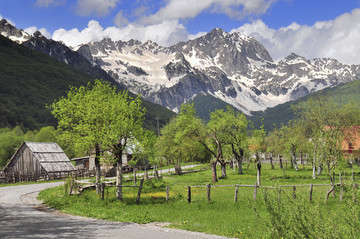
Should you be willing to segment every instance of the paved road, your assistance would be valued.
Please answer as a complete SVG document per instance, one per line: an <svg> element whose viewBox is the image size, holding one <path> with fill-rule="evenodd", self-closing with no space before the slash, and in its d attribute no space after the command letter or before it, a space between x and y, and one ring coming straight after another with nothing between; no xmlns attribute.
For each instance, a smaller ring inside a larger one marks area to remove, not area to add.
<svg viewBox="0 0 360 239"><path fill-rule="evenodd" d="M36 210L35 208L40 208L41 204L34 198L40 190L58 185L60 183L46 183L39 184L5 187L0 188L0 238L95 238L111 238L148 239L152 238L161 239L169 238L174 239L203 238L223 238L221 237L173 229L169 229L151 225L142 225L131 223L110 222L106 221L67 215L55 212L48 212Z"/></svg>

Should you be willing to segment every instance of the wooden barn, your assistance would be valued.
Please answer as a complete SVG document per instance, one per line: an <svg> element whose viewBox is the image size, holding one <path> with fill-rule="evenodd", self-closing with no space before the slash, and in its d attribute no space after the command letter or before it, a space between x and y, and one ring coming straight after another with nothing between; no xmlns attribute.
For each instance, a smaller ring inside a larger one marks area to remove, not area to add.
<svg viewBox="0 0 360 239"><path fill-rule="evenodd" d="M46 174L60 172L70 172L76 170L72 164L69 159L61 148L57 143L50 143L28 142L24 142L15 153L5 167L2 172L6 174L30 175L39 174Z"/></svg>

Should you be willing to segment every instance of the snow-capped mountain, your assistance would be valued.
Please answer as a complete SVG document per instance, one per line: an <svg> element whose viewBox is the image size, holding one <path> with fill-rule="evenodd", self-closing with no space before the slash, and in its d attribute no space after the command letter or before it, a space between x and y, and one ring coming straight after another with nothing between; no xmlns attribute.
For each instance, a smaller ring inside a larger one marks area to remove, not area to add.
<svg viewBox="0 0 360 239"><path fill-rule="evenodd" d="M94 66L99 66L120 84L125 86L133 92L141 94L145 99L167 107L175 111L184 103L190 100L200 93L209 94L230 104L247 114L251 111L263 110L269 107L302 97L314 91L359 79L360 73L360 66L343 64L334 59L325 58L308 60L293 53L284 59L274 62L267 50L253 38L239 33L228 33L218 28L201 37L187 42L181 42L170 47L162 47L154 42L148 41L144 43L134 40L126 41L113 41L109 39L104 39L99 42L92 42L78 47L72 51L64 45L48 39L38 33L33 36L23 43L29 47L42 51L64 62L77 61L79 56L88 61ZM13 35L0 24L0 33L10 38Z"/></svg>
<svg viewBox="0 0 360 239"><path fill-rule="evenodd" d="M21 29L18 29L12 25L4 19L1 19L0 22L0 34L10 39L11 40L20 44L30 39L31 36L27 33Z"/></svg>
<svg viewBox="0 0 360 239"><path fill-rule="evenodd" d="M248 115L250 111L263 110L269 107L302 97L312 92L360 78L360 66L341 64L337 60L328 58L308 60L293 53L281 61L274 62L266 49L253 38L239 33L228 33L220 29L214 29L209 33L199 38L164 48L151 41L143 43L133 40L127 42L105 39L100 42L93 42L79 47L78 52L94 64L99 65L115 79L134 92L139 93L146 99L165 106L173 110L178 110L181 104L188 101L201 92L212 95L234 106Z"/></svg>

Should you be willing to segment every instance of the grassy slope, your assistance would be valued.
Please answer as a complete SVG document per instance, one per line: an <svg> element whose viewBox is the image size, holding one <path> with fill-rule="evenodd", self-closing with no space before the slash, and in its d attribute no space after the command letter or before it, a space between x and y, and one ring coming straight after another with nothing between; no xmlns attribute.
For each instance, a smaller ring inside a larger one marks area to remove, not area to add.
<svg viewBox="0 0 360 239"><path fill-rule="evenodd" d="M29 49L13 42L0 35L0 127L12 127L19 125L26 129L38 129L44 126L57 124L45 105L65 95L70 85L78 87L84 85L95 77L76 69L56 60L49 56ZM150 129L155 130L156 126L155 118L157 113L161 118L161 124L164 124L175 114L161 106L147 102L143 102L148 111L145 118L145 126Z"/></svg>
<svg viewBox="0 0 360 239"><path fill-rule="evenodd" d="M206 193L206 188L192 188L192 204L187 203L187 185L205 185L211 182L211 170L179 176L166 176L162 182L145 183L139 206L134 203L137 193L137 188L124 188L124 202L116 201L114 188L109 188L106 192L105 201L101 201L93 191L88 191L80 196L69 196L64 194L64 187L46 190L40 193L40 197L48 204L68 213L109 220L144 223L155 222L171 222L171 227L220 235L229 237L246 238L270 238L270 233L263 220L268 217L263 200L264 190L258 188L258 195L256 203L253 202L253 187L240 188L238 201L234 204L234 187L211 187L211 203L207 202ZM262 174L262 184L269 186L318 183L323 184L329 183L328 176L324 175L313 181L310 165L298 172L288 168L285 173L276 166L277 170L270 170L269 165L263 165ZM335 198L330 197L328 203L324 203L325 194L329 187L314 187L313 200L311 204L307 203L309 187L297 187L296 192L299 203L303 202L315 209L319 207L326 217L327 213L341 213L342 206L347 204L338 202L338 190ZM244 175L238 175L228 168L228 178L220 180L217 185L224 184L228 185L241 184L254 185L256 178L256 171L252 163L249 168L244 168ZM345 190L344 199L347 203L352 200L351 185ZM292 197L292 187L282 189L282 198ZM170 202L165 201L165 185L170 185ZM346 172L347 177L344 182L350 183L351 169ZM357 166L354 170L357 179L360 175L360 170ZM270 190L269 194L277 198L277 191ZM254 210L255 206L262 218L261 220Z"/></svg>

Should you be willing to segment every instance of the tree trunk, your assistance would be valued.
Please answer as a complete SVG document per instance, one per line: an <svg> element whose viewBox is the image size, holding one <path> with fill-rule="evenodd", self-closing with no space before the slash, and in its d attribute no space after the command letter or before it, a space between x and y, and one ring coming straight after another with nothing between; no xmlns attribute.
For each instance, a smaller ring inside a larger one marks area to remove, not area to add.
<svg viewBox="0 0 360 239"><path fill-rule="evenodd" d="M239 154L235 149L235 148L233 144L231 144L232 148L232 151L238 164L238 172L239 174L243 174L242 165L242 163L244 155L244 151L243 149L239 149Z"/></svg>
<svg viewBox="0 0 360 239"><path fill-rule="evenodd" d="M283 168L282 157L281 155L278 155L278 156L279 161L280 165L281 170Z"/></svg>
<svg viewBox="0 0 360 239"><path fill-rule="evenodd" d="M216 168L217 161L212 161L211 165L212 173L212 181L213 183L218 182Z"/></svg>
<svg viewBox="0 0 360 239"><path fill-rule="evenodd" d="M121 155L117 155L116 173L116 187L117 185L116 193L116 197L118 200L122 200L122 186L121 188L123 181L122 164L122 150L119 154Z"/></svg>
<svg viewBox="0 0 360 239"><path fill-rule="evenodd" d="M292 164L297 172L299 169L298 170L296 155L294 154L291 155L292 159Z"/></svg>
<svg viewBox="0 0 360 239"><path fill-rule="evenodd" d="M99 194L101 193L101 187L100 183L101 181L101 177L100 160L100 147L99 145L95 145L95 163L96 179L96 193Z"/></svg>
<svg viewBox="0 0 360 239"><path fill-rule="evenodd" d="M271 169L274 170L273 158L271 153L269 153L270 162L271 166Z"/></svg>
<svg viewBox="0 0 360 239"><path fill-rule="evenodd" d="M317 171L317 175L321 175L323 168L322 164L320 165L319 166Z"/></svg>
<svg viewBox="0 0 360 239"><path fill-rule="evenodd" d="M227 174L226 173L226 162L223 160L220 161L221 169L221 178L226 178Z"/></svg>
<svg viewBox="0 0 360 239"><path fill-rule="evenodd" d="M237 160L238 166L238 174L243 174L242 165L242 158L240 158Z"/></svg>
<svg viewBox="0 0 360 239"><path fill-rule="evenodd" d="M257 174L257 185L260 186L261 186L261 160L258 154L256 154L256 158Z"/></svg>
<svg viewBox="0 0 360 239"><path fill-rule="evenodd" d="M314 162L312 166L313 168L313 179L316 179L316 166Z"/></svg>

